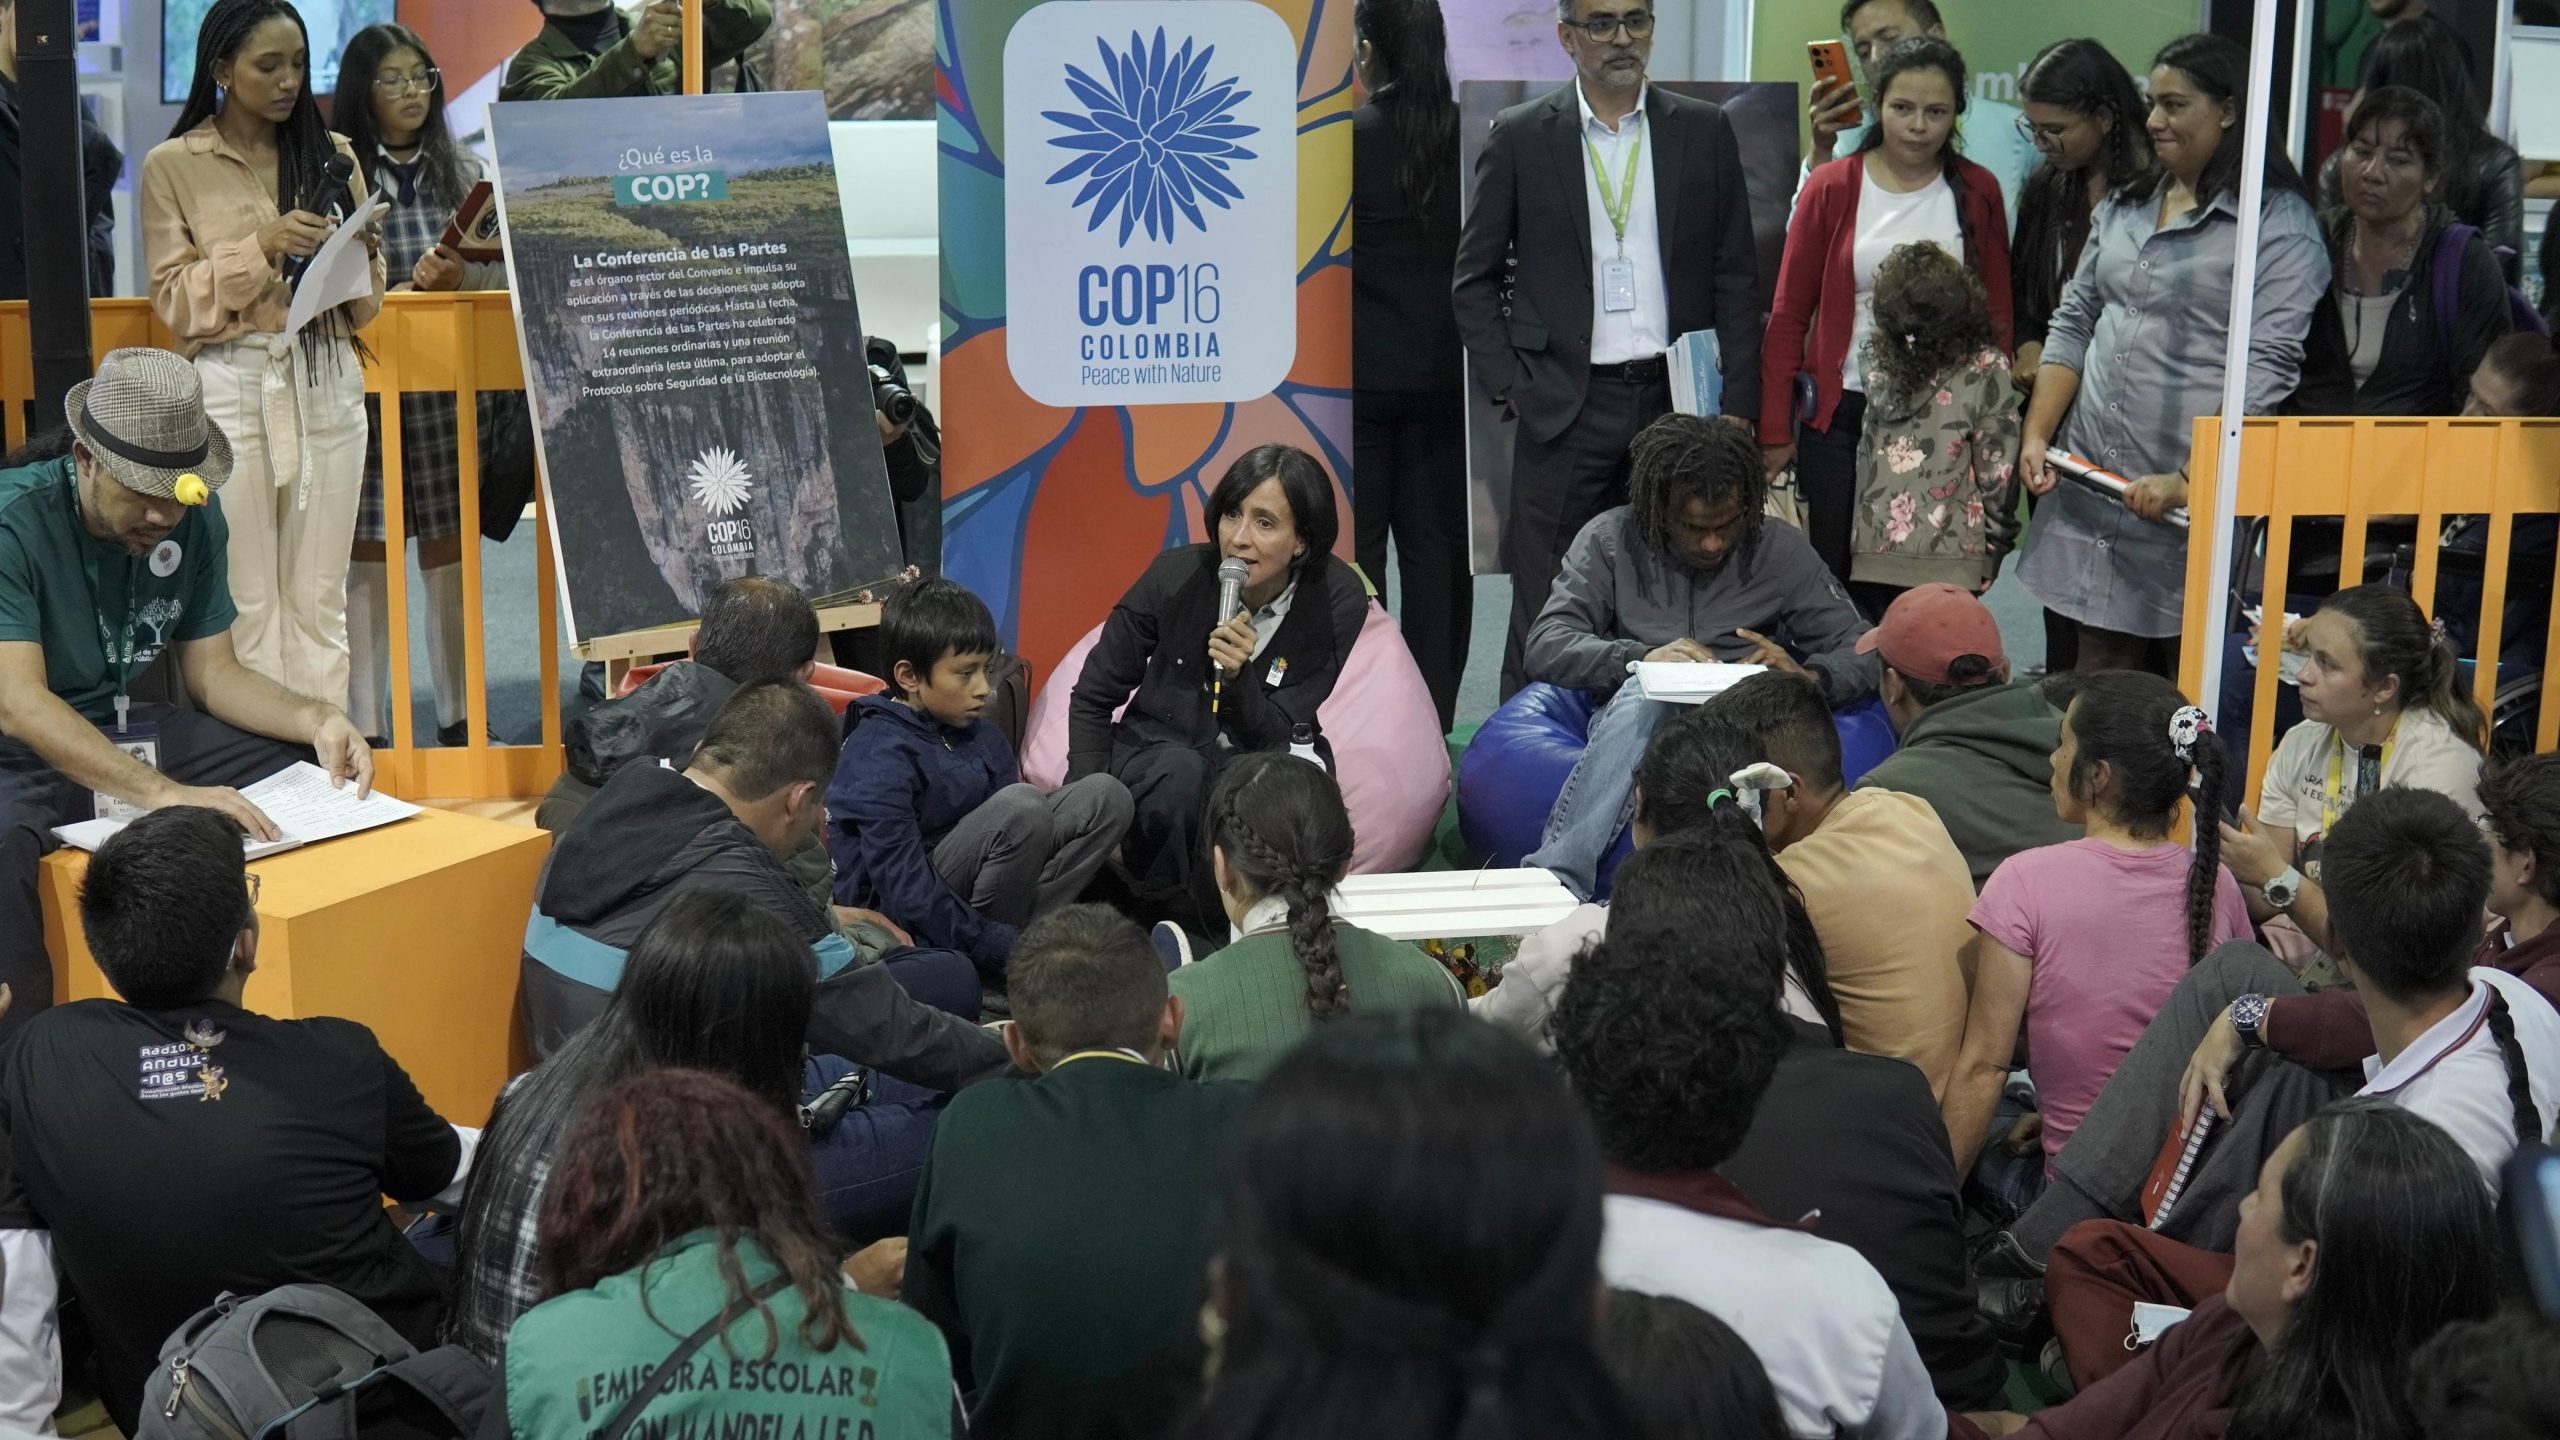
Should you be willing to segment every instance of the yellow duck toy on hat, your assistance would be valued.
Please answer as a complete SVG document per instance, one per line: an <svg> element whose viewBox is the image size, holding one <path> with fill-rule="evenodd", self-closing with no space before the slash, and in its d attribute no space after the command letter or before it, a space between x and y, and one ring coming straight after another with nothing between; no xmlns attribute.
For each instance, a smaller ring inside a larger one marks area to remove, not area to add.
<svg viewBox="0 0 2560 1440"><path fill-rule="evenodd" d="M206 481L199 474L188 472L178 476L172 487L172 497L184 505L192 507L202 506L208 501L210 492Z"/></svg>

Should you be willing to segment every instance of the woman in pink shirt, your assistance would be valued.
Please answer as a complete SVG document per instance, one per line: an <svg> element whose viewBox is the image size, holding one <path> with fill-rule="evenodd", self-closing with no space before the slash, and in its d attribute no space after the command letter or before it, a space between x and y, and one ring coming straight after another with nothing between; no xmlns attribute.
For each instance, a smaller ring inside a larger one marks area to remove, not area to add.
<svg viewBox="0 0 2560 1440"><path fill-rule="evenodd" d="M2207 823L2193 853L2171 836L2192 771L2199 815L2222 812L2227 757L2203 716L2167 680L2134 671L2106 671L2088 676L2069 706L2052 759L2052 794L2060 818L2086 825L2086 838L2020 852L1993 871L1968 918L1974 927L1974 980L1964 1038L1942 1107L1960 1171L1969 1167L1988 1130L2023 1026L2048 1163L2188 968L2218 943L2251 934L2246 905L2234 880L2219 864L2219 833Z"/></svg>

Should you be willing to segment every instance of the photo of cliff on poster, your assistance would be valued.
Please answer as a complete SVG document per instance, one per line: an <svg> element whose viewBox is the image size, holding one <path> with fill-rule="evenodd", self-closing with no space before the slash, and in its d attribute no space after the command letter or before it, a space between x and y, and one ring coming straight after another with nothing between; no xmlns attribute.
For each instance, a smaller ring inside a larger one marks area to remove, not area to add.
<svg viewBox="0 0 2560 1440"><path fill-rule="evenodd" d="M755 573L787 581L814 597L843 595L902 569L821 98L799 92L508 103L490 110L518 325L571 637L580 640L688 620L722 579Z"/></svg>

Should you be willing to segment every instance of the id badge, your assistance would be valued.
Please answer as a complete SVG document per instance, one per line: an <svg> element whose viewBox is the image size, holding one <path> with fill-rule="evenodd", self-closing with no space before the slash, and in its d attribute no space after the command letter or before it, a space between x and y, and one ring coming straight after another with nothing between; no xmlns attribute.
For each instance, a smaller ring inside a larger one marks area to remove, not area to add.
<svg viewBox="0 0 2560 1440"><path fill-rule="evenodd" d="M158 727L150 722L132 722L120 731L108 726L101 733L119 750L156 771L160 769L159 760ZM121 821L133 819L145 812L140 808L100 792L93 792L95 818Z"/></svg>
<svg viewBox="0 0 2560 1440"><path fill-rule="evenodd" d="M1624 256L1615 256L1604 259L1601 270L1603 310L1610 313L1625 313L1634 310L1636 303L1635 273L1632 260Z"/></svg>

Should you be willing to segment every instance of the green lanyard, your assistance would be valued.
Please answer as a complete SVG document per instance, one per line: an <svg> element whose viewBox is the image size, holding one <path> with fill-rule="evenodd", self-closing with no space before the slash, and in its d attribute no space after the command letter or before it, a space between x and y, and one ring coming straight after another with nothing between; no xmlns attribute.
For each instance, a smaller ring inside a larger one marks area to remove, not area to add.
<svg viewBox="0 0 2560 1440"><path fill-rule="evenodd" d="M100 592L105 575L101 557L96 553L101 547L85 526L85 508L80 503L75 472L71 482L75 522L86 545L79 554L92 597L105 658L117 668L115 702L118 734L125 731L133 647L130 640L137 617L135 596L134 557L123 555L125 608L124 641L121 653L107 617L107 609Z"/></svg>
<svg viewBox="0 0 2560 1440"><path fill-rule="evenodd" d="M1628 154L1619 188L1613 192L1606 169L1596 146L1586 130L1584 137L1592 167L1595 184L1601 195L1605 212L1612 225L1621 253L1623 253L1627 221L1635 192L1637 169L1644 142L1643 130L1639 128Z"/></svg>

